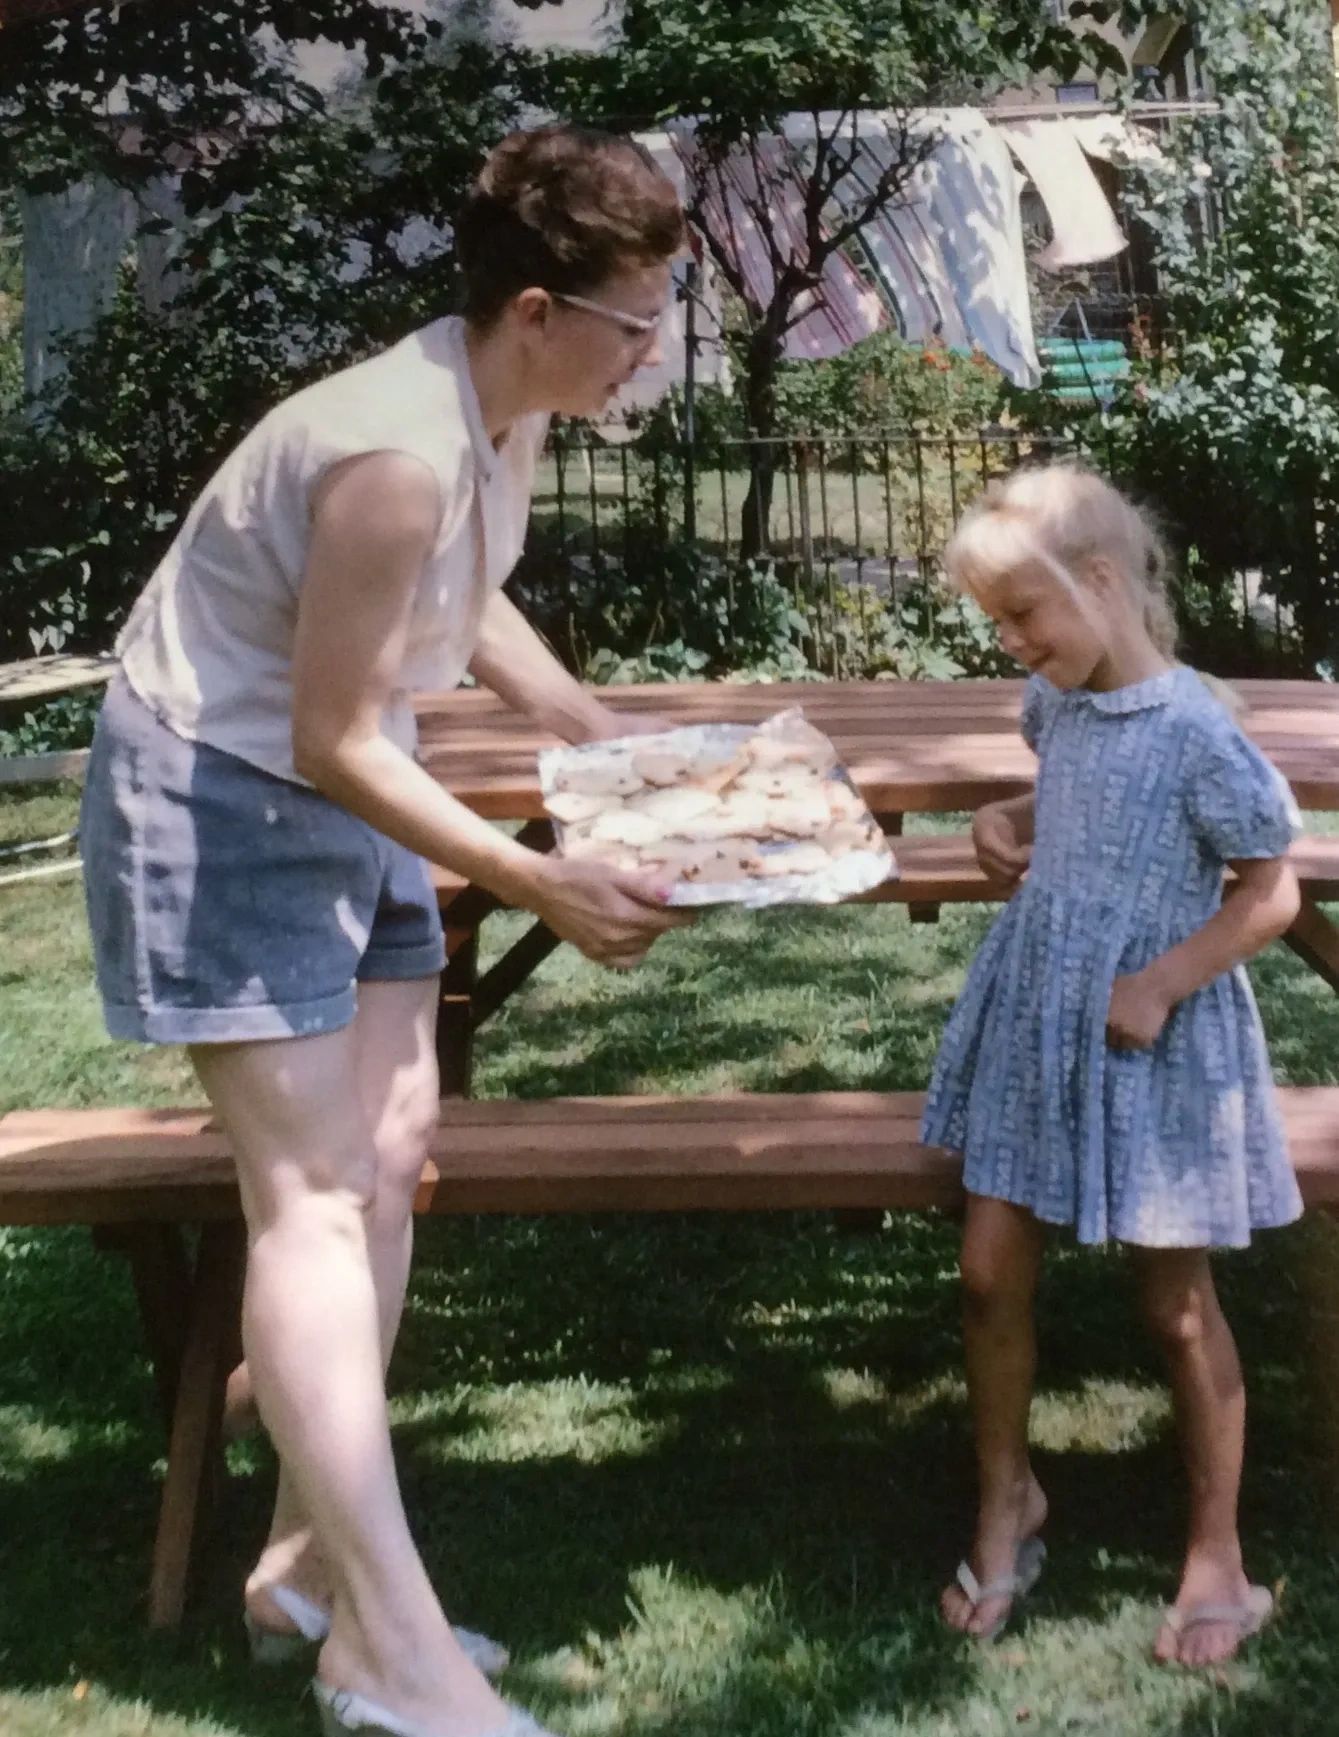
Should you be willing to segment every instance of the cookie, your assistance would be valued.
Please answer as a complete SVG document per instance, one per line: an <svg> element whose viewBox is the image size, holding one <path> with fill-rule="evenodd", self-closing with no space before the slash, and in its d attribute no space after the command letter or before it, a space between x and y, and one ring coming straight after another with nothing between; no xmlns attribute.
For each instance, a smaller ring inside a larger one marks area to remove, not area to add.
<svg viewBox="0 0 1339 1737"><path fill-rule="evenodd" d="M828 830L832 823L827 804L820 792L805 798L785 798L767 803L767 825L772 834L804 839L813 839Z"/></svg>
<svg viewBox="0 0 1339 1737"><path fill-rule="evenodd" d="M819 775L832 770L837 763L835 751L829 741L819 732L806 725L793 725L785 736L754 735L746 745L751 765L758 770L772 771L794 766L806 768Z"/></svg>
<svg viewBox="0 0 1339 1737"><path fill-rule="evenodd" d="M630 799L628 805L630 809L654 819L666 834L691 827L696 820L716 807L716 799L710 792L689 788L662 788L642 793Z"/></svg>
<svg viewBox="0 0 1339 1737"><path fill-rule="evenodd" d="M631 768L645 784L654 788L672 787L686 782L693 772L693 760L686 754L660 749L649 749L632 755Z"/></svg>
<svg viewBox="0 0 1339 1737"><path fill-rule="evenodd" d="M588 833L566 834L563 843L563 855L569 858L600 863L621 870L636 871L644 866L638 852L625 844L592 838Z"/></svg>
<svg viewBox="0 0 1339 1737"><path fill-rule="evenodd" d="M820 844L792 844L763 852L761 863L753 872L770 879L776 875L789 874L816 874L825 868L832 868L832 859Z"/></svg>
<svg viewBox="0 0 1339 1737"><path fill-rule="evenodd" d="M665 828L655 819L632 808L621 806L604 810L590 825L590 837L597 842L623 845L635 848L654 843L664 837Z"/></svg>
<svg viewBox="0 0 1339 1737"><path fill-rule="evenodd" d="M691 778L693 784L708 791L721 792L732 787L740 775L748 770L751 763L744 749L722 746L702 751L696 758Z"/></svg>
<svg viewBox="0 0 1339 1737"><path fill-rule="evenodd" d="M887 846L882 834L873 822L839 821L828 828L821 836L823 845L832 856L844 855L857 850L882 852Z"/></svg>
<svg viewBox="0 0 1339 1737"><path fill-rule="evenodd" d="M711 884L732 882L748 878L760 870L763 854L756 842L749 840L697 841L671 840L642 854L645 861L654 856L654 865L658 871L678 880Z"/></svg>
<svg viewBox="0 0 1339 1737"><path fill-rule="evenodd" d="M545 802L547 812L566 827L595 818L607 804L607 798L564 790L552 792Z"/></svg>
<svg viewBox="0 0 1339 1737"><path fill-rule="evenodd" d="M644 847L640 854L644 864L674 880L693 880L701 878L702 868L714 856L714 846L682 839L665 839L654 845Z"/></svg>
<svg viewBox="0 0 1339 1737"><path fill-rule="evenodd" d="M554 791L591 796L612 800L632 794L643 787L641 779L633 769L628 759L601 759L585 762L577 761L563 767L554 778Z"/></svg>
<svg viewBox="0 0 1339 1737"><path fill-rule="evenodd" d="M783 852L776 853L777 861L784 860L785 865L784 872L790 874L813 874L821 872L831 866L831 858L821 845L811 842L797 844Z"/></svg>
<svg viewBox="0 0 1339 1737"><path fill-rule="evenodd" d="M738 791L763 796L769 799L806 798L822 789L821 777L814 769L792 763L772 769L751 767L739 776L731 787L732 793Z"/></svg>
<svg viewBox="0 0 1339 1737"><path fill-rule="evenodd" d="M742 839L728 839L722 841L703 854L696 878L707 883L735 881L748 878L759 872L765 856L755 841Z"/></svg>
<svg viewBox="0 0 1339 1737"><path fill-rule="evenodd" d="M770 831L768 800L760 795L732 790L716 800L709 811L695 818L691 824L690 836L698 839L719 841L734 838L758 839Z"/></svg>

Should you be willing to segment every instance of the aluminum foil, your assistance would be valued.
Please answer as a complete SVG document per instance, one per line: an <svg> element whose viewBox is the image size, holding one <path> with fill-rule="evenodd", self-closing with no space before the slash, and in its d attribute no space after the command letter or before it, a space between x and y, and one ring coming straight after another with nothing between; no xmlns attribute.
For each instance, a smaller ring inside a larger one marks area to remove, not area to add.
<svg viewBox="0 0 1339 1737"><path fill-rule="evenodd" d="M867 891L898 875L892 849L883 840L878 848L848 851L820 870L723 881L676 880L668 902L671 906L688 907L729 904L752 909L788 904L836 904ZM678 727L667 731L578 746L542 750L538 757L540 784L546 804L557 788L560 776L570 768L618 767L624 763L629 753L658 749L692 755L711 748L736 749L753 736L813 741L817 733L797 706L774 715L760 725L710 724ZM803 844L823 841L778 840L758 846L764 856L783 856ZM827 776L859 794L833 752L834 768ZM566 828L558 820L553 821L559 851L563 851ZM869 811L860 800L859 817L869 819ZM610 807L622 806L617 799L611 799Z"/></svg>

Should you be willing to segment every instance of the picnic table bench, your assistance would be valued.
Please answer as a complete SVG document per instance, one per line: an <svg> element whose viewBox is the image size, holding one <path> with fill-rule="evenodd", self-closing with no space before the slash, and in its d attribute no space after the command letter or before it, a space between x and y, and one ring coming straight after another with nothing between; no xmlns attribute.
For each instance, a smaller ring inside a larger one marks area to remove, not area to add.
<svg viewBox="0 0 1339 1737"><path fill-rule="evenodd" d="M107 683L119 664L113 656L59 653L40 656L0 665L0 708L16 709L21 705L40 702ZM43 782L82 777L88 758L87 749L13 755L0 758L0 786Z"/></svg>
<svg viewBox="0 0 1339 1737"><path fill-rule="evenodd" d="M488 972L478 973L478 933L498 901L444 873L437 882L452 954L443 976L438 1041L446 1096L416 1205L423 1214L953 1207L961 1197L957 1162L918 1141L920 1093L844 1092L472 1102L469 1097L473 1036L557 942L534 923ZM205 1110L16 1111L0 1118L0 1223L91 1225L99 1245L128 1255L170 1441L150 1583L149 1620L160 1627L178 1622L216 1478L226 1378L236 1362L244 1235L228 1144ZM620 691L618 703L680 721L756 721L795 702L828 734L887 831L898 835L905 813L955 811L1030 788L1035 762L1017 735L1019 682L660 687ZM486 694L462 691L421 706L423 760L438 779L482 815L521 823L524 837L546 843L534 758L542 739ZM1304 683L1243 682L1248 728L1282 768L1304 809L1339 809L1339 689ZM913 919L932 920L942 904L996 900L963 834L918 834L898 838L899 876L859 902L906 904ZM1339 1087L1285 1089L1281 1098L1294 1160L1308 1206L1339 1209ZM1339 933L1319 905L1339 896L1339 835L1301 839L1293 850L1305 898L1287 943L1339 991ZM182 1233L196 1229L193 1256Z"/></svg>

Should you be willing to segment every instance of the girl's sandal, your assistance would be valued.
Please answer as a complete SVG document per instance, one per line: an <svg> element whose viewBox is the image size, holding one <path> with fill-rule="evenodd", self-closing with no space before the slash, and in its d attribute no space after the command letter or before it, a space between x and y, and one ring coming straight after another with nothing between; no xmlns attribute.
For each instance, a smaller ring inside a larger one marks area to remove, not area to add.
<svg viewBox="0 0 1339 1737"><path fill-rule="evenodd" d="M1013 1572L982 1587L966 1560L959 1564L955 1579L971 1605L973 1613L984 1603L995 1600L1007 1600L995 1621L978 1634L964 1631L969 1639L987 1646L997 1640L1021 1601L1034 1587L1042 1571L1046 1556L1046 1547L1040 1537L1034 1535L1022 1540L1018 1545Z"/></svg>

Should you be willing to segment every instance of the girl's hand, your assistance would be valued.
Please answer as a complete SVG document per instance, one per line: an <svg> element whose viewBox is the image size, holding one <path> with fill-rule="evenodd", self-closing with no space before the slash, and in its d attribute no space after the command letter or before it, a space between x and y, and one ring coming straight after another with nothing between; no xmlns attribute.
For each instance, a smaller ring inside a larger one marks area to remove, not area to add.
<svg viewBox="0 0 1339 1737"><path fill-rule="evenodd" d="M1174 1000L1143 971L1117 977L1113 985L1106 1022L1106 1041L1114 1050L1149 1049L1161 1033L1174 1006Z"/></svg>
<svg viewBox="0 0 1339 1737"><path fill-rule="evenodd" d="M1020 840L1012 815L1003 804L993 803L980 808L973 819L972 838L978 862L989 880L1011 887L1020 879L1030 861L1031 845Z"/></svg>
<svg viewBox="0 0 1339 1737"><path fill-rule="evenodd" d="M668 930L693 922L694 912L667 908L668 886L653 874L620 871L598 863L545 857L540 890L531 903L534 910L553 932L596 962L623 971L639 965L657 938Z"/></svg>

